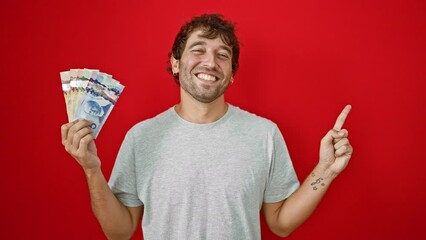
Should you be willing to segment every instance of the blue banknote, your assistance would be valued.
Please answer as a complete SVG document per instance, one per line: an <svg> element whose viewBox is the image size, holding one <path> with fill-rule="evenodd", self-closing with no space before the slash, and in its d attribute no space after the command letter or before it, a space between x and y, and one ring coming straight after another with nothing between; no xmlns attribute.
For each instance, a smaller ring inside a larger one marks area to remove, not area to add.
<svg viewBox="0 0 426 240"><path fill-rule="evenodd" d="M99 72L92 72L92 74L87 85L84 98L81 99L81 101L77 107L75 114L74 119L78 119L83 118L89 120L91 123L90 127L93 129L93 136L96 138L116 103L124 88L124 86L117 81L113 79L110 75Z"/></svg>

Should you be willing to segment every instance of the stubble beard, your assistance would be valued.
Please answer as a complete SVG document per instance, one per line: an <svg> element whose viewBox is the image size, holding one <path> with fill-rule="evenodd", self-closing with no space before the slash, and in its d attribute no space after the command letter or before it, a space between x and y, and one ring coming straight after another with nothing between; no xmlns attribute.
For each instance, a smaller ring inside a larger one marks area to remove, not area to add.
<svg viewBox="0 0 426 240"><path fill-rule="evenodd" d="M204 103L210 103L218 98L225 92L229 85L229 80L223 85L214 86L204 85L198 86L195 81L197 81L195 76L188 71L180 71L179 80L181 88L198 101ZM222 80L217 80L220 81Z"/></svg>

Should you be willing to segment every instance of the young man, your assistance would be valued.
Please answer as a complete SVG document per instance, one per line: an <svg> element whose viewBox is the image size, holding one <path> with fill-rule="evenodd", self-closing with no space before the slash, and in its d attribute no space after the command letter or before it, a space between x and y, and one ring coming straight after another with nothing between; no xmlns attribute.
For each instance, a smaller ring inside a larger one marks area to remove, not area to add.
<svg viewBox="0 0 426 240"><path fill-rule="evenodd" d="M287 236L309 217L334 179L346 166L353 151L347 137L349 133L341 128L351 107L346 107L338 118L333 129L328 132L321 142L319 163L301 186L296 176L283 138L277 126L268 120L242 110L225 102L224 94L238 67L239 46L232 24L222 19L221 15L203 15L195 18L182 27L176 38L170 56L171 66L169 70L181 88L181 102L155 117L137 124L127 133L119 153L108 185L100 169L101 162L98 157L88 121L82 120L62 125L62 141L66 149L81 165L86 175L91 197L92 209L109 239L127 239L132 236L143 214L143 229L145 239L260 239L260 227L259 212L262 208L269 228L279 236Z"/></svg>

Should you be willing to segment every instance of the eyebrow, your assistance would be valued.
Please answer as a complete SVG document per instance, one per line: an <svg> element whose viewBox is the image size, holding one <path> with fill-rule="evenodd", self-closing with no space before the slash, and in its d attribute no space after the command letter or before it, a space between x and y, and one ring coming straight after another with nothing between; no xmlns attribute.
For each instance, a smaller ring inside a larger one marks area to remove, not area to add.
<svg viewBox="0 0 426 240"><path fill-rule="evenodd" d="M189 45L188 49L190 49L194 47L199 45L203 46L207 44L205 41L200 40L195 42L190 45ZM231 55L232 55L232 51L230 47L229 49L229 47L225 45L221 45L220 48L225 50L226 51Z"/></svg>

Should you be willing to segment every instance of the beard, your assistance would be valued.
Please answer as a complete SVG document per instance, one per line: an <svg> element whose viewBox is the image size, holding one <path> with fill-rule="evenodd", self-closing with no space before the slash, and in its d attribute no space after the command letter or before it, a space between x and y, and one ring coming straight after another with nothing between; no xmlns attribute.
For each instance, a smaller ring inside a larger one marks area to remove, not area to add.
<svg viewBox="0 0 426 240"><path fill-rule="evenodd" d="M192 74L187 70L185 71L186 67L187 66L183 65L179 76L179 80L181 88L189 94L195 99L200 102L205 103L210 103L220 97L225 92L229 85L229 78L225 81L222 80L224 76L222 73L215 74L222 77L218 80L215 81L221 81L221 84L215 84L214 86L206 84L199 83L196 76ZM211 73L211 70L207 71ZM201 70L199 69L193 69L196 70ZM214 71L217 72L219 71Z"/></svg>

